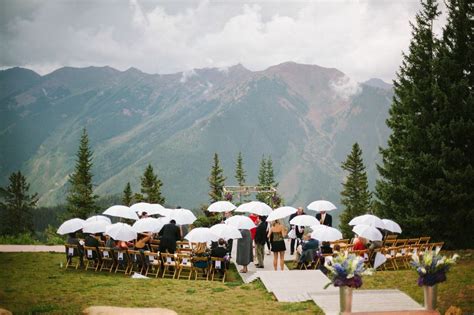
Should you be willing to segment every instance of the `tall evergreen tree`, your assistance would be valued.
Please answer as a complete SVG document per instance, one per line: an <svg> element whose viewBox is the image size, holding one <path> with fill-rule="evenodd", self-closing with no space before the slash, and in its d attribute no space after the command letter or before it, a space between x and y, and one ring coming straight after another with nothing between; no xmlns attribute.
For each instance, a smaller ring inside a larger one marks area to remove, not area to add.
<svg viewBox="0 0 474 315"><path fill-rule="evenodd" d="M242 154L240 151L237 158L236 166L235 177L239 186L244 186L246 177L245 171L243 167L243 159Z"/></svg>
<svg viewBox="0 0 474 315"><path fill-rule="evenodd" d="M211 167L211 173L208 179L210 186L209 197L210 195L210 201L213 202L223 200L223 190L225 183L226 178L223 173L223 170L220 165L219 158L217 153L214 154L212 169Z"/></svg>
<svg viewBox="0 0 474 315"><path fill-rule="evenodd" d="M91 170L93 165L92 160L92 153L89 147L89 141L86 129L84 128L81 136L79 148L76 157L76 164L74 172L70 175L69 180L70 186L67 198L67 206L68 216L86 219L91 213L95 213L98 209L96 202L98 196L93 193L92 173Z"/></svg>
<svg viewBox="0 0 474 315"><path fill-rule="evenodd" d="M0 204L2 215L2 234L13 235L33 231L32 216L31 210L36 207L38 199L37 192L30 196L29 191L30 186L20 171L12 173L9 177L10 183L6 188L0 188L0 195L2 200Z"/></svg>
<svg viewBox="0 0 474 315"><path fill-rule="evenodd" d="M262 189L266 189L267 183L268 182L267 177L267 162L264 155L263 154L260 164L258 178L258 186L262 188ZM259 193L256 195L256 199L262 202L266 202L267 196L265 193Z"/></svg>
<svg viewBox="0 0 474 315"><path fill-rule="evenodd" d="M353 233L350 226L348 224L353 217L370 212L372 194L369 190L367 176L363 162L361 149L357 142L352 147L351 153L348 155L346 160L342 163L341 167L348 173L345 181L343 184L343 190L341 193L341 203L345 208L340 217L340 222L339 227L345 238L350 238Z"/></svg>
<svg viewBox="0 0 474 315"><path fill-rule="evenodd" d="M130 207L133 201L133 191L132 193L130 182L127 182L126 186L123 192L122 203L122 204Z"/></svg>
<svg viewBox="0 0 474 315"><path fill-rule="evenodd" d="M141 178L141 192L143 196L143 201L150 203L154 203L163 204L165 203L165 199L161 192L161 188L163 185L162 181L158 177L154 172L153 168L150 163L146 168L142 177Z"/></svg>

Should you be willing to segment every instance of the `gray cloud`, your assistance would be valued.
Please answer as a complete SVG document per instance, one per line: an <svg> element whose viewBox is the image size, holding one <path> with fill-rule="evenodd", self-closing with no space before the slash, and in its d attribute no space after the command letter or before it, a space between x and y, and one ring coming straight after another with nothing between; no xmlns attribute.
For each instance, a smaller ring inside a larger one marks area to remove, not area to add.
<svg viewBox="0 0 474 315"><path fill-rule="evenodd" d="M108 65L123 70L133 66L149 73L170 73L205 67L216 67L223 68L240 63L252 70L261 70L285 60L337 68L356 80L365 80L371 77L378 77L388 81L392 80L401 61L401 51L407 49L410 38L409 20L413 20L420 6L414 1L264 1L154 1L51 1L41 0L31 1L2 0L0 39L2 45L0 60L0 67L22 66L31 68L43 74L62 66Z"/></svg>

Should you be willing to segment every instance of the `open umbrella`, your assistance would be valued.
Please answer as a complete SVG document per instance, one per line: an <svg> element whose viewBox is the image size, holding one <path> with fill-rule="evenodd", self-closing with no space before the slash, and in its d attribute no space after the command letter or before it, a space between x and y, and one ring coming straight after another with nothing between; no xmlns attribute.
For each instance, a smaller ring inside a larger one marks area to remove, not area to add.
<svg viewBox="0 0 474 315"><path fill-rule="evenodd" d="M288 206L284 206L276 209L269 214L267 218L267 221L273 221L284 218L291 215L292 214L297 212L297 209L293 207Z"/></svg>
<svg viewBox="0 0 474 315"><path fill-rule="evenodd" d="M171 219L176 221L176 224L180 225L184 225L191 224L197 219L194 214L190 210L184 209L180 208L182 209L175 209L171 210L169 215L167 216Z"/></svg>
<svg viewBox="0 0 474 315"><path fill-rule="evenodd" d="M262 216L267 216L272 212L272 208L266 204L262 202L256 201L250 201L252 202L245 203L239 206L235 211L236 212L244 212L251 213Z"/></svg>
<svg viewBox="0 0 474 315"><path fill-rule="evenodd" d="M213 203L206 209L210 212L225 212L232 211L236 209L236 206L230 202L228 201L218 201Z"/></svg>
<svg viewBox="0 0 474 315"><path fill-rule="evenodd" d="M158 214L162 216L167 216L170 214L171 210L166 208L159 204L149 204L149 207L147 213L149 215L154 215Z"/></svg>
<svg viewBox="0 0 474 315"><path fill-rule="evenodd" d="M249 218L245 216L239 215L235 215L225 220L225 224L231 225L237 228L238 229L251 229L256 227L253 221Z"/></svg>
<svg viewBox="0 0 474 315"><path fill-rule="evenodd" d="M342 233L338 230L334 228L324 225L315 225L317 226L312 226L313 232L311 233L311 237L318 240L322 242L325 241L329 242L339 240L343 238Z"/></svg>
<svg viewBox="0 0 474 315"><path fill-rule="evenodd" d="M104 220L98 220L94 221L86 221L83 226L83 229L82 229L84 233L91 233L93 234L98 233L102 233L106 231L106 227L109 225L111 225L111 223Z"/></svg>
<svg viewBox="0 0 474 315"><path fill-rule="evenodd" d="M327 212L330 211L335 210L337 209L335 205L332 203L328 201L324 200L318 200L310 203L307 207L308 209L320 212L323 211Z"/></svg>
<svg viewBox="0 0 474 315"><path fill-rule="evenodd" d="M115 240L125 241L129 241L133 240L137 238L137 233L130 225L123 223L116 223L106 227L106 232L104 233L108 235L111 237Z"/></svg>
<svg viewBox="0 0 474 315"><path fill-rule="evenodd" d="M384 222L385 228L385 229L391 232L396 233L402 233L402 230L400 226L395 222L391 220L387 219L382 219L383 224Z"/></svg>
<svg viewBox="0 0 474 315"><path fill-rule="evenodd" d="M349 223L350 226L362 224L374 226L378 228L385 229L385 226L382 220L376 216L371 214L363 214L365 215L358 216L353 218Z"/></svg>
<svg viewBox="0 0 474 315"><path fill-rule="evenodd" d="M145 218L135 221L135 222L132 227L137 233L148 232L157 233L162 229L166 222L163 220L155 218Z"/></svg>
<svg viewBox="0 0 474 315"><path fill-rule="evenodd" d="M127 219L137 220L139 219L135 211L134 211L130 208L126 206L120 205L115 205L110 207L102 213L110 216L119 217Z"/></svg>
<svg viewBox="0 0 474 315"><path fill-rule="evenodd" d="M210 227L211 232L218 236L218 237L222 238L226 240L231 239L235 239L242 238L241 232L234 226L227 224L219 223L221 224L217 224Z"/></svg>
<svg viewBox="0 0 474 315"><path fill-rule="evenodd" d="M184 238L191 242L195 242L199 243L203 242L216 241L220 238L210 230L210 228L203 227L199 227L191 230Z"/></svg>
<svg viewBox="0 0 474 315"><path fill-rule="evenodd" d="M97 221L105 221L109 223L110 225L111 223L111 222L110 218L109 218L105 216L99 215L95 215L90 217L85 220L86 222Z"/></svg>
<svg viewBox="0 0 474 315"><path fill-rule="evenodd" d="M57 231L58 234L63 235L75 232L82 229L85 222L83 219L75 218L68 220L61 224Z"/></svg>
<svg viewBox="0 0 474 315"><path fill-rule="evenodd" d="M299 216L295 216L289 223L293 225L302 226L312 226L320 224L318 220L313 216L307 215L297 215Z"/></svg>
<svg viewBox="0 0 474 315"><path fill-rule="evenodd" d="M361 237L365 238L371 241L381 241L383 237L382 233L375 227L370 225L361 224L359 225L354 226L353 231L354 232Z"/></svg>

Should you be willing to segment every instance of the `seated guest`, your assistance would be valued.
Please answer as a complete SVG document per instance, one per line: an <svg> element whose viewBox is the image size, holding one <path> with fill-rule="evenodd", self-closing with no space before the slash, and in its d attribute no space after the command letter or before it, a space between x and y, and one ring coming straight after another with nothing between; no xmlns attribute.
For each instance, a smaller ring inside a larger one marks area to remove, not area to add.
<svg viewBox="0 0 474 315"><path fill-rule="evenodd" d="M299 261L300 264L307 264L312 262L319 247L319 243L317 239L312 238L310 234L306 234L303 236L302 247L302 252Z"/></svg>
<svg viewBox="0 0 474 315"><path fill-rule="evenodd" d="M364 238L359 236L360 237L355 238L354 243L353 250L363 250L367 249L367 239Z"/></svg>
<svg viewBox="0 0 474 315"><path fill-rule="evenodd" d="M137 250L144 251L150 250L151 249L150 242L152 238L152 233L138 233L138 236L136 241L135 242L134 248Z"/></svg>
<svg viewBox="0 0 474 315"><path fill-rule="evenodd" d="M83 245L82 245L80 240L77 237L75 232L73 233L69 233L66 242L69 245L76 245L77 247L77 251L78 252L74 251L74 256L79 256L80 264L80 268L84 267L83 258ZM65 254L68 255L68 253Z"/></svg>
<svg viewBox="0 0 474 315"><path fill-rule="evenodd" d="M335 244L333 248L333 254L338 254L340 252L341 246L339 244Z"/></svg>
<svg viewBox="0 0 474 315"><path fill-rule="evenodd" d="M203 243L198 243L196 247L194 248L192 253L192 257L204 257L209 258L209 254L206 243L202 242ZM208 261L199 261L195 263L195 266L198 268L206 268L208 264Z"/></svg>
<svg viewBox="0 0 474 315"><path fill-rule="evenodd" d="M92 234L87 234L87 235L84 241L84 245L88 247L92 247L96 248L97 251L95 251L91 254L93 254L93 259L96 260L97 258L98 248L100 245L100 243L96 236Z"/></svg>
<svg viewBox="0 0 474 315"><path fill-rule="evenodd" d="M321 250L321 254L332 254L333 252L333 250L330 245L330 242L325 241L321 243L323 244L322 245L320 249Z"/></svg>
<svg viewBox="0 0 474 315"><path fill-rule="evenodd" d="M116 243L114 239L108 235L105 235L106 239L105 243L105 247L110 248L114 248L116 247Z"/></svg>

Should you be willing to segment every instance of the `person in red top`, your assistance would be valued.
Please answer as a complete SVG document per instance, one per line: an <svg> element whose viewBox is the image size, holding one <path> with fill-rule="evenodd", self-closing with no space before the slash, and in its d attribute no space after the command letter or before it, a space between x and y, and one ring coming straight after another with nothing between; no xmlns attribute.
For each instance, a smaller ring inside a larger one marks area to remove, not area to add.
<svg viewBox="0 0 474 315"><path fill-rule="evenodd" d="M367 249L366 243L367 245L367 239L364 238L359 236L360 237L355 238L354 243L353 250L363 250Z"/></svg>
<svg viewBox="0 0 474 315"><path fill-rule="evenodd" d="M257 225L258 217L256 214L250 214L249 217L254 223L256 225ZM251 238L253 241L255 238L256 231L256 227L251 229L250 228Z"/></svg>

